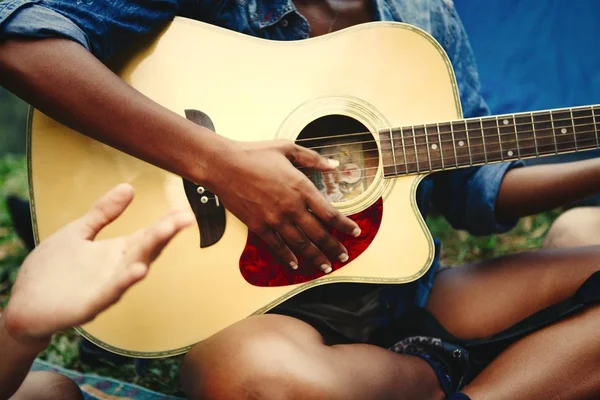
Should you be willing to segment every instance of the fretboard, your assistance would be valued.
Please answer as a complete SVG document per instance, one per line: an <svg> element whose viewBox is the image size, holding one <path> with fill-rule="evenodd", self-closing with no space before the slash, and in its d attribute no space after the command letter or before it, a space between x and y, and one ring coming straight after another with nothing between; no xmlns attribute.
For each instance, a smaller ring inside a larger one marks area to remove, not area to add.
<svg viewBox="0 0 600 400"><path fill-rule="evenodd" d="M487 117L382 130L379 133L383 158L384 173L385 177L437 171L490 163L516 160L600 148L599 132L600 122L600 105L561 109L546 111Z"/></svg>

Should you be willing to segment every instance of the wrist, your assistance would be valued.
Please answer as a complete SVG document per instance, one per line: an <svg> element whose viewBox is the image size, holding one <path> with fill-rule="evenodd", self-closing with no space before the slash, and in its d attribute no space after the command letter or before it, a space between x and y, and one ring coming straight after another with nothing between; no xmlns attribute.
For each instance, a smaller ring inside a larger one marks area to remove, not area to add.
<svg viewBox="0 0 600 400"><path fill-rule="evenodd" d="M50 344L51 336L36 337L36 336L29 335L25 332L21 330L20 325L7 317L7 310L2 314L0 316L0 337L0 341L6 341L12 343L11 347L15 347L24 352L29 353L36 354L42 351Z"/></svg>
<svg viewBox="0 0 600 400"><path fill-rule="evenodd" d="M231 156L236 150L235 142L223 137L217 135L208 129L202 128L202 137L199 143L198 150L194 152L194 159L188 171L191 181L212 190L222 181L222 173L227 167L227 159L231 159Z"/></svg>

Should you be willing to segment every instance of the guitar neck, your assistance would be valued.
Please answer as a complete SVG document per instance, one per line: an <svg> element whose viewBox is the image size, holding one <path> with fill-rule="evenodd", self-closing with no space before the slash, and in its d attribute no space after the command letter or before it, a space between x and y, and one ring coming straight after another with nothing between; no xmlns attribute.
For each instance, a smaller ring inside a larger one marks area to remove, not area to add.
<svg viewBox="0 0 600 400"><path fill-rule="evenodd" d="M388 129L379 131L383 158L384 174L387 177L446 170L469 166L531 158L600 148L599 128L600 124L600 105L583 107L558 109L545 111L466 119L447 122Z"/></svg>

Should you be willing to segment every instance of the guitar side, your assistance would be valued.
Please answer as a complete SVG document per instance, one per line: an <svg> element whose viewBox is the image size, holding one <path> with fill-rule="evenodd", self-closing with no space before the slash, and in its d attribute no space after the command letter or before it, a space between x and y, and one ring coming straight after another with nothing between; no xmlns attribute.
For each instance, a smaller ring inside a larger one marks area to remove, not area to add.
<svg viewBox="0 0 600 400"><path fill-rule="evenodd" d="M189 109L199 110L209 116L218 134L237 140L295 139L302 127L316 119L331 114L344 115L360 122L376 135L379 128L449 120L462 117L456 84L448 59L433 39L414 27L397 23L369 23L322 37L298 42L274 42L257 39L178 17L153 44L137 53L119 74L123 79L142 93L182 116ZM414 201L420 175L400 178L373 180L369 192L340 207L345 214L357 214L383 198L381 226L367 250L333 273L302 284L260 287L247 282L239 271L240 257L246 246L248 230L233 214L225 212L225 234L214 244L200 249L199 230L190 228L178 235L155 262L147 278L133 288L115 305L79 331L95 343L114 352L139 357L160 357L185 352L190 346L248 315L263 313L292 296L317 285L339 282L404 283L417 279L427 271L433 258L433 243ZM117 183L128 182L135 186L136 198L122 217L100 234L99 239L126 234L152 223L171 207L189 207L181 178L85 137L34 110L30 123L29 169L34 228L38 242L81 214L102 194Z"/></svg>

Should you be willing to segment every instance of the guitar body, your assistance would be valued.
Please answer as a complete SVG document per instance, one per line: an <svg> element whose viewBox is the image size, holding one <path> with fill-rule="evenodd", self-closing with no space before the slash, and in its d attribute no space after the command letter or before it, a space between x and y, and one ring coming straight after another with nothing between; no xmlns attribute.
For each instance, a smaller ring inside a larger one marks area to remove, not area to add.
<svg viewBox="0 0 600 400"><path fill-rule="evenodd" d="M218 134L237 140L254 141L282 138L296 140L309 123L334 114L363 127L377 140L381 128L451 120L462 117L454 74L443 50L431 37L419 29L400 23L368 23L325 36L297 42L276 42L257 39L191 20L178 18L149 46L136 53L118 73L127 82L147 96L184 117L202 116L194 122L211 125ZM310 266L301 264L296 272L269 259L268 251L234 215L225 210L222 233L201 238L199 227L188 228L175 238L153 265L146 279L126 293L119 302L78 331L97 345L118 353L140 357L161 357L185 352L189 347L233 323L251 315L265 312L294 295L317 285L345 282L404 284L422 276L431 265L434 250L431 237L416 207L415 192L422 175L383 179L383 159L377 156L361 190L335 204L343 213L359 220L364 233L360 240L344 239L352 256L348 264L335 264L332 274L316 273ZM214 196L201 193L201 181L195 184L76 133L34 109L30 123L29 161L32 205L38 242L87 211L97 198L119 182L130 182L137 194L125 215L102 232L99 239L127 234L149 225L172 207L193 207L201 226L215 221L202 219L217 208L223 211L223 204L217 205ZM352 144L352 135L330 132Z"/></svg>

